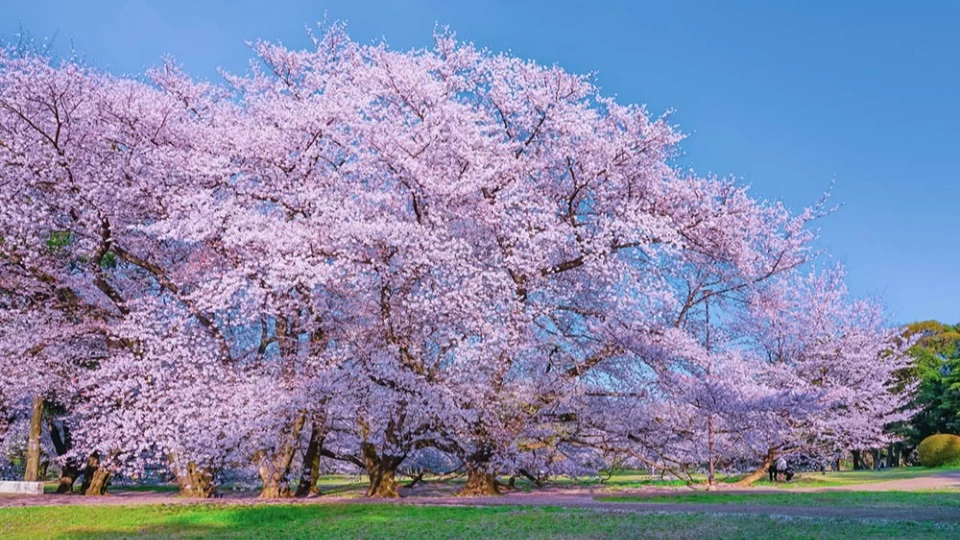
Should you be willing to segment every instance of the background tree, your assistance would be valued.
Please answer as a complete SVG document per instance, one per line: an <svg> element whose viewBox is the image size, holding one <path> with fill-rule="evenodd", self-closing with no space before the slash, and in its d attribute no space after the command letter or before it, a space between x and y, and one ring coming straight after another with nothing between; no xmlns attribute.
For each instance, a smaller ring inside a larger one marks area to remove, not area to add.
<svg viewBox="0 0 960 540"><path fill-rule="evenodd" d="M898 424L892 428L893 432L904 437L900 453L908 454L927 436L938 433L960 434L960 326L953 326L933 321L924 321L907 325L904 331L905 339L914 342L908 351L913 361L901 374L905 384L915 384L917 388L912 401L915 412L909 420Z"/></svg>

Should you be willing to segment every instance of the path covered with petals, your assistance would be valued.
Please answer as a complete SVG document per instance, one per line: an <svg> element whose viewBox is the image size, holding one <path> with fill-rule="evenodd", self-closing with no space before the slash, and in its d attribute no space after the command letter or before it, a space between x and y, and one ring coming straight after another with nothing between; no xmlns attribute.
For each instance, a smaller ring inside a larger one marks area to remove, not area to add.
<svg viewBox="0 0 960 540"><path fill-rule="evenodd" d="M570 488L556 487L530 492L511 492L499 497L410 496L394 499L324 496L305 499L281 499L267 500L256 498L253 492L228 493L220 498L201 500L177 497L174 493L140 492L123 492L103 497L83 497L75 495L13 496L0 497L0 508L35 506L89 505L206 504L239 505L288 504L388 504L430 506L460 506L473 507L496 506L541 506L596 509L606 511L652 513L699 513L745 515L767 515L812 518L841 518L845 519L960 522L960 512L957 508L937 507L844 506L798 506L767 504L722 504L678 502L617 502L599 499L612 494L597 488ZM720 490L730 494L756 494L908 491L960 490L960 469L916 478L824 488ZM617 491L616 496L626 495L639 498L650 497L660 501L671 494L690 494L689 488L651 489Z"/></svg>

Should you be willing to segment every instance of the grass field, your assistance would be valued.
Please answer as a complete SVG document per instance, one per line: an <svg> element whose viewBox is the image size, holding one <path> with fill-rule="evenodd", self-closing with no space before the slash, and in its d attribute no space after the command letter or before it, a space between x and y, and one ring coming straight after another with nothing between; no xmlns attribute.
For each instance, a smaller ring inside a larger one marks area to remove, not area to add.
<svg viewBox="0 0 960 540"><path fill-rule="evenodd" d="M133 507L104 506L76 507L71 506L0 509L0 538L112 538L142 535L147 537L314 538L452 538L660 537L683 538L742 538L774 535L781 538L841 537L876 538L892 537L939 538L960 536L960 525L947 523L921 523L902 521L869 521L758 516L690 514L640 514L587 509L499 507L471 508L427 507L363 504L331 505L215 505L148 505Z"/></svg>
<svg viewBox="0 0 960 540"><path fill-rule="evenodd" d="M900 491L878 492L849 492L794 493L787 492L773 493L734 493L712 492L680 493L675 495L646 497L642 496L618 496L602 497L597 500L621 502L669 503L791 506L871 507L892 508L956 508L960 513L960 491L934 491L904 492Z"/></svg>
<svg viewBox="0 0 960 540"><path fill-rule="evenodd" d="M684 485L682 481L651 476L641 471L618 472L603 483L610 491L599 501L671 504L662 511L609 505L603 508L510 506L462 507L335 503L317 504L203 504L144 504L133 506L101 505L0 508L0 538L115 538L135 536L157 537L292 538L544 538L597 537L741 538L775 536L779 538L890 537L929 538L960 537L960 522L944 516L960 515L960 490L899 492L838 491L813 493L785 491L733 492L706 492L683 489L667 494L652 496L618 495L621 489ZM944 471L917 467L882 471L849 471L829 474L805 473L784 487L839 486L915 478ZM361 476L334 475L321 478L321 489L330 496L350 498L361 495L366 483ZM851 509L829 517L787 517L757 513L756 506L771 506L770 513L795 513L819 516L821 511L786 512L788 507L823 507ZM176 485L111 487L116 494L125 491L164 493L176 492ZM753 513L739 513L735 507L727 513L705 513L702 504L754 507ZM894 518L866 519L860 508L897 509ZM569 487L598 485L597 479L554 478L552 483ZM449 483L441 493L454 491L461 479ZM932 517L918 518L923 511L940 512ZM520 488L530 489L529 482L517 481ZM240 486L225 486L228 491Z"/></svg>
<svg viewBox="0 0 960 540"><path fill-rule="evenodd" d="M789 483L780 482L772 483L765 478L752 485L758 487L770 487L774 486L782 488L817 487L836 487L848 485L865 484L904 479L915 478L952 470L951 468L929 468L916 466L885 469L880 471L870 470L830 472L823 474L812 472L802 472Z"/></svg>
<svg viewBox="0 0 960 540"><path fill-rule="evenodd" d="M865 484L920 477L950 470L949 468L902 467L877 471L872 470L829 472L823 474L816 472L801 472L790 482L769 482L766 477L752 485L756 487L800 488L819 487L836 487L848 485ZM552 484L578 486L591 486L602 485L613 491L621 489L637 489L647 487L678 487L688 485L685 480L657 475L650 475L644 471L623 470L614 473L602 483L596 478L556 478L551 480ZM743 475L724 476L720 475L719 482L734 483L741 479ZM695 483L706 484L706 475L694 474L692 478Z"/></svg>

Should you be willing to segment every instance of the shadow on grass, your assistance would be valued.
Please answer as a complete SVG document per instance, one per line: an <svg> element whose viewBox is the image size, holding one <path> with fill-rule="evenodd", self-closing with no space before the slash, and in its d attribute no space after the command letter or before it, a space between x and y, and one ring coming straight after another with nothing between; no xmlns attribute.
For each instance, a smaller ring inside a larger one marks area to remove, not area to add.
<svg viewBox="0 0 960 540"><path fill-rule="evenodd" d="M600 501L687 504L759 505L763 506L804 507L842 507L859 508L863 507L901 509L915 508L919 509L942 508L960 510L960 491L923 491L909 492L905 491L861 492L847 491L849 492L824 492L814 493L780 492L753 493L747 492L704 492L649 496L620 496L598 497Z"/></svg>

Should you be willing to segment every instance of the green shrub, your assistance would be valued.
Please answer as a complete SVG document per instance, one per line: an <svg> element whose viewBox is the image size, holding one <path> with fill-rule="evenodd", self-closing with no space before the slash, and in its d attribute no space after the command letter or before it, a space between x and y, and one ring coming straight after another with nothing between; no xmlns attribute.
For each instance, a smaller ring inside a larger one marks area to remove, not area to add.
<svg viewBox="0 0 960 540"><path fill-rule="evenodd" d="M948 434L938 434L927 437L923 440L918 447L918 452L920 464L927 467L937 467L945 465L960 465L960 436Z"/></svg>

